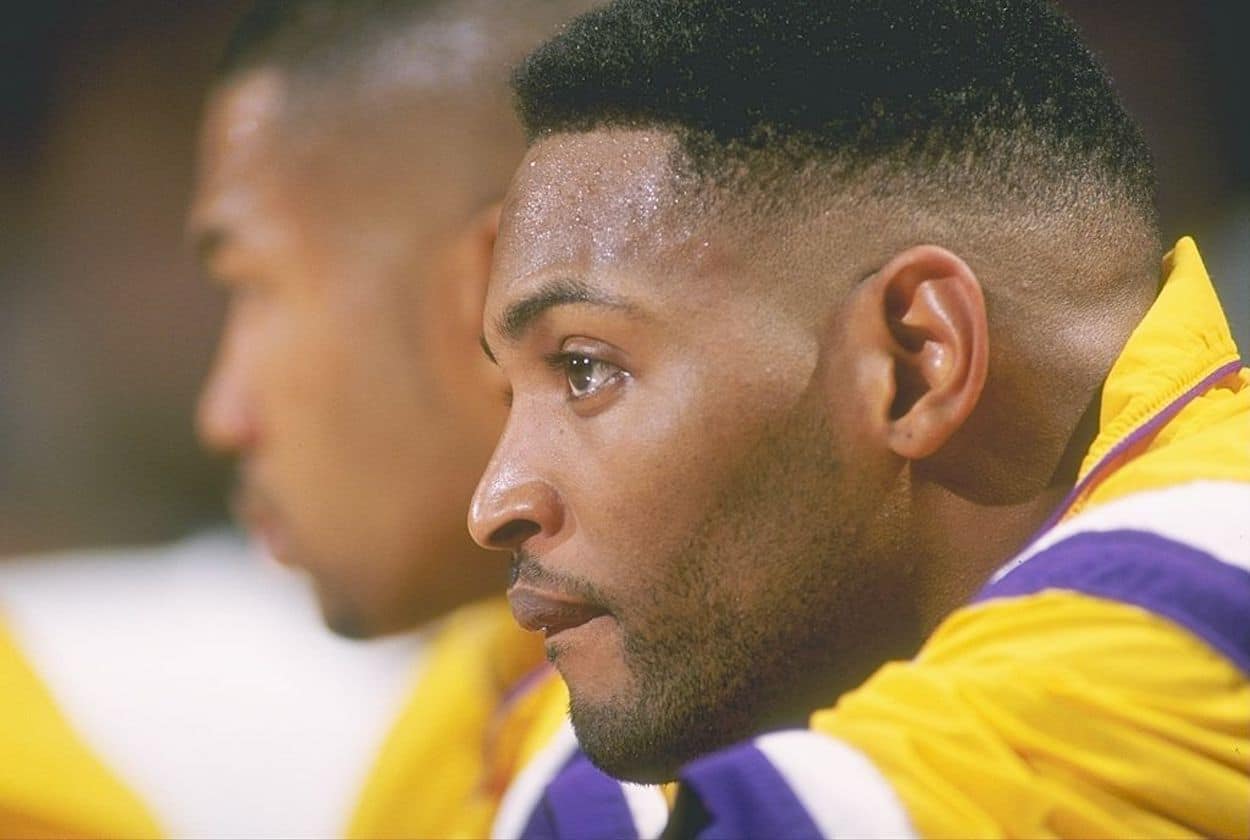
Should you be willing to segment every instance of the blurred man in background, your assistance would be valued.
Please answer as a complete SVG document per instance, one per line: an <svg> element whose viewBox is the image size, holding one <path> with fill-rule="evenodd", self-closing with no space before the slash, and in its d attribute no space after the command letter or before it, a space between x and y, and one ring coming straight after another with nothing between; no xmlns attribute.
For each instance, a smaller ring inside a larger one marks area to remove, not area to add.
<svg viewBox="0 0 1250 840"><path fill-rule="evenodd" d="M524 143L509 109L508 66L586 2L310 2L260 3L236 29L204 114L200 176L190 215L190 230L206 272L229 292L229 309L217 359L202 396L198 428L207 444L239 458L238 512L271 556L311 574L328 626L356 639L411 629L452 613L431 637L412 693L352 806L348 833L354 836L481 835L487 828L499 794L520 758L517 736L529 707L515 685L541 662L541 649L498 601L456 609L505 586L504 564L475 546L463 528L468 499L504 419L504 392L476 347L499 202ZM212 825L178 822L177 804L155 811L136 775L113 780L86 748L80 762L97 795L39 799L48 777L17 779L13 811L31 805L19 830L116 834L212 832ZM268 765L270 757L229 739L222 746L239 767ZM27 673L28 706L40 706L38 681ZM309 681L307 693L340 692L335 684ZM251 714L242 697L223 722ZM55 769L34 750L29 764ZM229 655L207 670L235 667Z"/></svg>
<svg viewBox="0 0 1250 840"><path fill-rule="evenodd" d="M216 361L201 396L198 431L208 446L239 458L238 514L276 559L310 572L328 625L345 636L366 637L406 628L494 590L503 579L503 564L489 562L456 521L471 494L474 467L484 461L503 415L502 384L490 388L486 367L463 352L475 339L473 312L480 307L494 235L496 204L521 141L519 128L504 119L507 40L517 40L517 25L489 4L287 2L261 5L237 29L204 115L199 181L191 210L190 231L207 275L227 291L228 311Z"/></svg>

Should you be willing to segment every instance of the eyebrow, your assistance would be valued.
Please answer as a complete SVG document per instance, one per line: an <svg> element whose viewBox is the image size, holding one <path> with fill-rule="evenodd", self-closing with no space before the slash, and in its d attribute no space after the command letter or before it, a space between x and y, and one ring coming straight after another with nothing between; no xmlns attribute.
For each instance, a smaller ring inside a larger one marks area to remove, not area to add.
<svg viewBox="0 0 1250 840"><path fill-rule="evenodd" d="M497 332L509 343L517 342L541 315L553 308L572 304L581 304L638 313L638 307L627 300L599 291L576 279L562 278L546 282L533 292L510 305L495 324ZM483 336L483 347L489 358L494 358Z"/></svg>
<svg viewBox="0 0 1250 840"><path fill-rule="evenodd" d="M487 341L484 335L479 335L479 343L481 348L488 359L493 364L498 365L498 362Z"/></svg>
<svg viewBox="0 0 1250 840"><path fill-rule="evenodd" d="M228 231L220 227L210 227L192 233L193 250L199 263L206 264L210 262L215 253L222 249L230 239Z"/></svg>

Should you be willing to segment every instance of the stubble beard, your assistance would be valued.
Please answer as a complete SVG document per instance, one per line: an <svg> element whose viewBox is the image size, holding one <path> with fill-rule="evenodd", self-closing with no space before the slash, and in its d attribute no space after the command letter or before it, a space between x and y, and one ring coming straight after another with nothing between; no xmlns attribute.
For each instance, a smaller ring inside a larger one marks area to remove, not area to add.
<svg viewBox="0 0 1250 840"><path fill-rule="evenodd" d="M830 454L829 435L822 415L788 418L778 430L766 434L739 463L691 539L665 563L667 594L650 605L654 612L623 626L623 657L633 684L608 702L585 702L571 685L570 715L583 750L598 767L619 779L651 783L672 780L680 767L697 757L786 722L801 724L809 710L798 697L801 686L837 668L843 557L854 556L854 518L848 500L838 498L837 467Z"/></svg>

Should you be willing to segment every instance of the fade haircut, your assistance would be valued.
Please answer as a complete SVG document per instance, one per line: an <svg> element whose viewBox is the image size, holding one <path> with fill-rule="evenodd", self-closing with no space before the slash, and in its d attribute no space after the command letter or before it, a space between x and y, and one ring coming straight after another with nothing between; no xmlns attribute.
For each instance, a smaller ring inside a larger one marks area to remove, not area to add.
<svg viewBox="0 0 1250 840"><path fill-rule="evenodd" d="M1148 147L1070 21L1044 2L988 0L897 0L890 2L807 0L620 0L577 19L565 32L530 55L513 77L521 117L531 139L558 132L584 132L600 127L659 128L675 132L696 172L720 178L776 162L822 160L849 167L926 172L959 167L970 159L1001 168L1022 153L1033 163L1051 162L1053 177L1094 177L1152 218L1154 179Z"/></svg>

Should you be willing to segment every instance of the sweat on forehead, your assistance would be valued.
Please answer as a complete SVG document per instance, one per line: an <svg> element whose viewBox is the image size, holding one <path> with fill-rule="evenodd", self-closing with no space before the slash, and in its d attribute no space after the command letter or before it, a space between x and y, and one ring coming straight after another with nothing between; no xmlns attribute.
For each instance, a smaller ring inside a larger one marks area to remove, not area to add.
<svg viewBox="0 0 1250 840"><path fill-rule="evenodd" d="M786 186L782 191L761 190L755 177L728 182L695 171L682 140L670 130L599 127L585 132L558 132L535 140L513 180L501 220L500 248L496 252L496 282L511 282L573 268L611 272L645 269L675 286L680 279L698 280L705 290L713 278L729 283L729 288L757 287L766 294L801 300L809 281L827 267L829 254L838 254L839 275L857 273L877 256L867 245L881 228L885 211L848 188L822 194L819 202L793 200L793 190L802 191L801 173L779 172L770 183Z"/></svg>
<svg viewBox="0 0 1250 840"><path fill-rule="evenodd" d="M701 220L690 203L693 197L676 173L672 161L679 148L674 137L663 131L602 130L585 133L554 135L532 145L516 176L504 208L503 231L527 243L526 253L542 252L546 262L604 264L669 250L694 238ZM527 274L533 267L511 266L510 273Z"/></svg>

